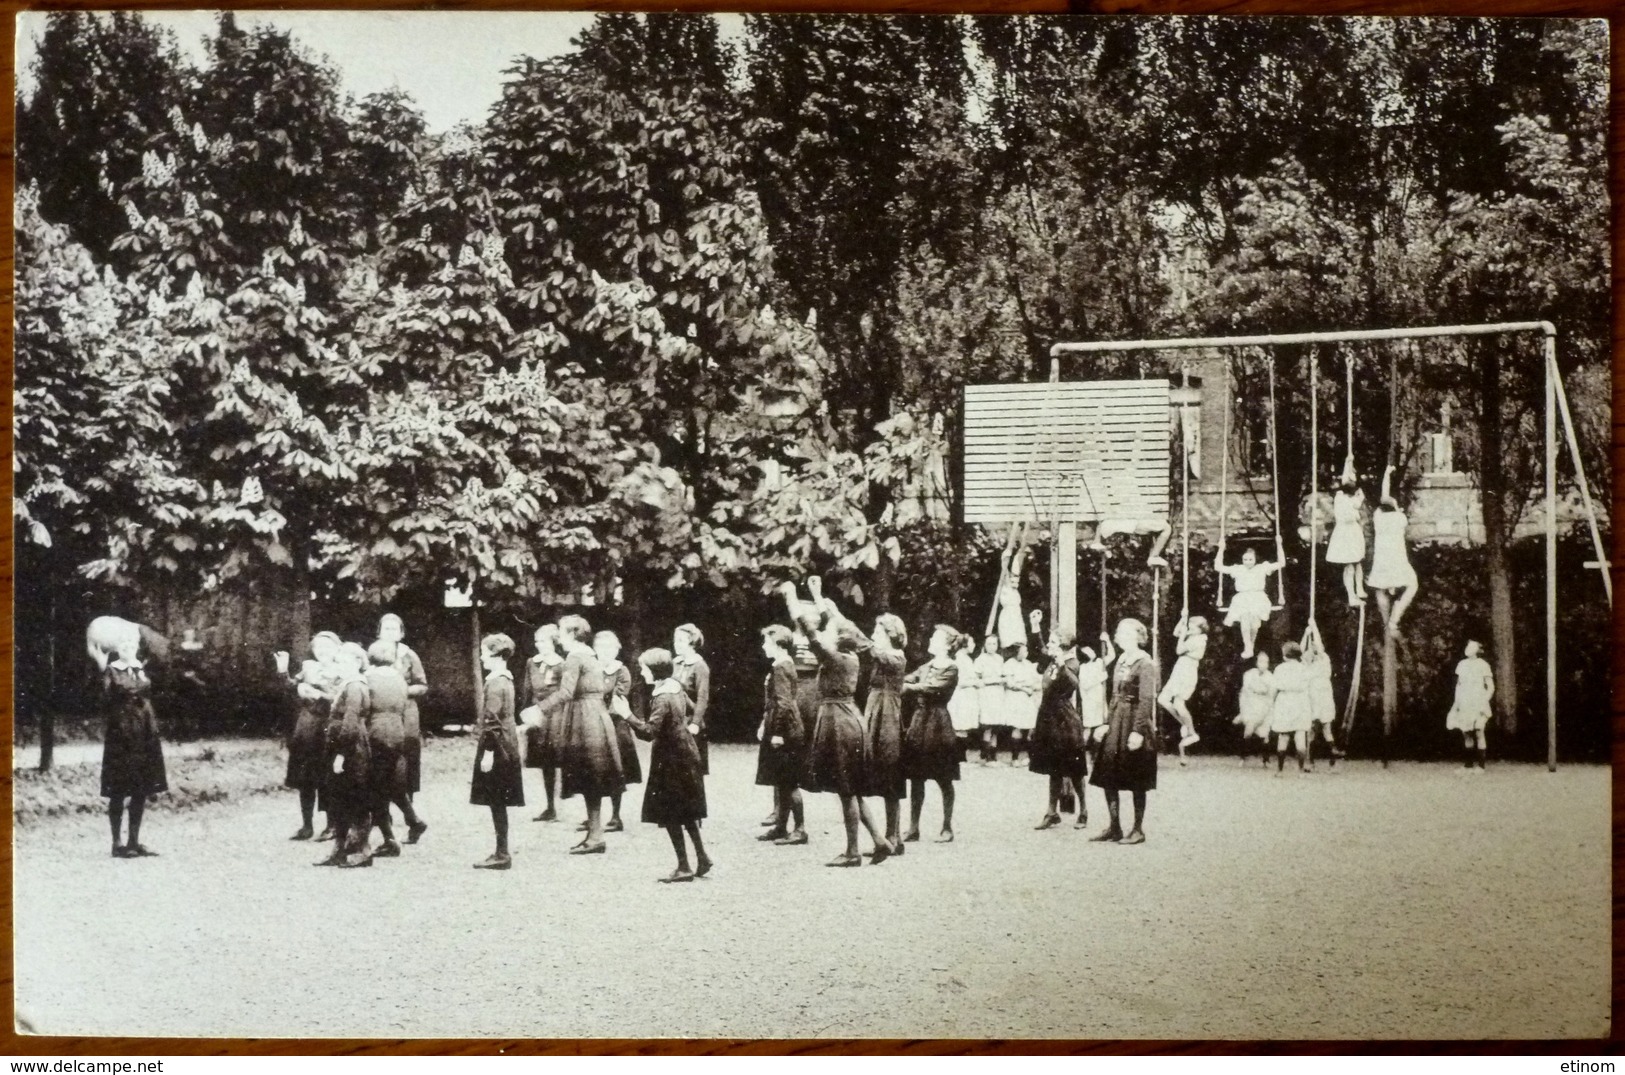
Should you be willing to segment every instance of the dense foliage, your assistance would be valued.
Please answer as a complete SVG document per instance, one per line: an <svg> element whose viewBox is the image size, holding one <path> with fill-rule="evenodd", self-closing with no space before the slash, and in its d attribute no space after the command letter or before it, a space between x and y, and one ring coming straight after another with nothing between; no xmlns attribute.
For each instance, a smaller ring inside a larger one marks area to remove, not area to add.
<svg viewBox="0 0 1625 1075"><path fill-rule="evenodd" d="M1606 29L1583 21L750 17L731 43L709 16L601 15L567 55L516 59L488 117L436 133L401 92L346 99L339 73L287 34L224 17L197 64L137 14L51 14L18 112L16 494L17 531L61 585L215 587L272 567L296 573L321 598L382 602L468 580L496 612L619 580L628 608L715 610L729 685L752 682L750 633L737 622L783 579L825 571L857 611L903 610L914 628L985 617L1001 538L955 524L961 385L1042 377L1055 340L1543 318L1555 321L1593 490L1607 488ZM1408 488L1420 431L1448 401L1458 418L1458 461L1485 493L1484 609L1506 697L1538 709L1511 616L1524 584L1513 536L1539 482L1539 368L1493 342L1429 345L1426 364L1406 360L1390 407L1390 351L1357 348L1356 463L1368 475L1395 461ZM1340 384L1345 352L1280 356L1282 495L1295 504L1309 486L1306 369ZM1103 373L1163 370L1154 356L1104 364ZM1340 399L1322 392L1322 428L1337 427ZM1044 593L1039 554L1026 584L1036 605ZM1327 440L1320 482L1342 464ZM939 468L945 497L920 499ZM1125 573L1124 601L1149 587Z"/></svg>

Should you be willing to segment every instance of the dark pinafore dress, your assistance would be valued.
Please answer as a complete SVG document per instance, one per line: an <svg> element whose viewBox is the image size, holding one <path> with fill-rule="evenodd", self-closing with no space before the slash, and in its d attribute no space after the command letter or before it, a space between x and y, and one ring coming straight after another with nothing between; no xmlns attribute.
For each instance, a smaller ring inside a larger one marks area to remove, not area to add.
<svg viewBox="0 0 1625 1075"><path fill-rule="evenodd" d="M914 699L914 708L904 733L902 763L904 777L915 780L955 781L959 779L962 750L947 704L957 688L959 671L956 663L939 665L933 660L910 673L904 680L902 691Z"/></svg>
<svg viewBox="0 0 1625 1075"><path fill-rule="evenodd" d="M693 708L685 689L672 678L655 685L651 698L649 720L633 725L652 743L650 768L641 806L641 821L663 826L688 824L705 819L707 811L700 747L688 726L693 722Z"/></svg>
<svg viewBox="0 0 1625 1075"><path fill-rule="evenodd" d="M589 647L577 645L567 655L562 665L559 683L554 693L562 716L559 761L561 776L560 797L604 797L624 790L625 784L618 738L605 705L606 684L596 656Z"/></svg>
<svg viewBox="0 0 1625 1075"><path fill-rule="evenodd" d="M340 683L325 730L321 798L331 820L344 825L361 826L370 817L371 799L370 749L367 721L370 705L370 696L365 677L358 677Z"/></svg>
<svg viewBox="0 0 1625 1075"><path fill-rule="evenodd" d="M806 733L798 703L798 676L796 666L788 659L775 660L764 682L764 709L762 733L755 783L762 786L794 787L800 784L804 763ZM772 742L776 736L783 741L778 746Z"/></svg>
<svg viewBox="0 0 1625 1075"><path fill-rule="evenodd" d="M421 660L411 648L403 643L397 643L394 667L407 684L406 704L402 714L403 736L402 754L405 765L406 793L417 793L421 788L421 764L423 737L418 700L429 689Z"/></svg>
<svg viewBox="0 0 1625 1075"><path fill-rule="evenodd" d="M900 800L906 795L906 781L903 766L902 692L906 671L904 654L900 652L873 650L873 663L865 709L866 756L866 777L863 795Z"/></svg>
<svg viewBox="0 0 1625 1075"><path fill-rule="evenodd" d="M297 709L294 723L287 740L288 759L284 786L301 790L316 791L323 782L325 741L325 730L337 686L336 678L330 669L313 660L306 660L297 675L289 675L288 683L296 692ZM297 693L300 684L320 691L323 697L311 699Z"/></svg>
<svg viewBox="0 0 1625 1075"><path fill-rule="evenodd" d="M366 677L371 705L367 719L370 781L374 809L387 809L388 804L410 792L410 770L407 749L406 713L410 703L408 682L395 667L374 665L367 670Z"/></svg>
<svg viewBox="0 0 1625 1075"><path fill-rule="evenodd" d="M809 744L801 787L810 792L832 792L844 795L860 795L866 783L866 750L863 719L855 704L854 693L859 676L860 662L855 654L841 651L818 636L816 619L805 615L800 623L819 662L818 683L819 705L814 732Z"/></svg>
<svg viewBox="0 0 1625 1075"><path fill-rule="evenodd" d="M1148 791L1156 788L1157 766L1157 741L1155 707L1160 678L1155 663L1148 654L1141 652L1132 659L1120 658L1113 674L1113 693L1108 712L1105 735L1098 749L1091 784L1108 791ZM1144 740L1139 749L1131 750L1127 742L1131 733L1139 733Z"/></svg>
<svg viewBox="0 0 1625 1075"><path fill-rule="evenodd" d="M515 720L513 675L504 668L486 675L480 714L475 727L477 746L470 786L470 804L491 807L518 807L524 805L523 778Z"/></svg>
<svg viewBox="0 0 1625 1075"><path fill-rule="evenodd" d="M619 748L623 779L627 785L642 783L643 777L633 729L628 720L630 712L631 673L627 666L619 661L603 665L602 669L608 690L605 703L613 723Z"/></svg>
<svg viewBox="0 0 1625 1075"><path fill-rule="evenodd" d="M688 695L693 707L691 720L700 730L696 738L702 762L703 772L709 774L709 762L707 720L710 690L710 669L703 657L696 653L686 658L673 657L673 677L683 688Z"/></svg>
<svg viewBox="0 0 1625 1075"><path fill-rule="evenodd" d="M151 683L141 664L112 661L106 670L105 697L107 715L100 785L102 796L109 798L141 798L168 790L161 741L154 711L149 698Z"/></svg>
<svg viewBox="0 0 1625 1075"><path fill-rule="evenodd" d="M1062 661L1052 661L1044 671L1039 709L1029 743L1029 767L1032 772L1043 775L1080 778L1087 774L1087 738L1077 706L1079 690L1078 663L1074 655Z"/></svg>
<svg viewBox="0 0 1625 1075"><path fill-rule="evenodd" d="M537 655L525 664L524 705L537 707L539 713L535 724L527 726L525 736L524 767L539 769L557 767L563 717L561 700L556 693L563 666L563 658L550 661Z"/></svg>

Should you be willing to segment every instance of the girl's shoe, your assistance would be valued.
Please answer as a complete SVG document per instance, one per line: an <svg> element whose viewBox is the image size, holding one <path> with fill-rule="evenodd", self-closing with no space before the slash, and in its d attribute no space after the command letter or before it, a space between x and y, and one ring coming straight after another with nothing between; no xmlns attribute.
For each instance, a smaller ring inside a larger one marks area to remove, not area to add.
<svg viewBox="0 0 1625 1075"><path fill-rule="evenodd" d="M113 845L111 852L112 857L121 859L133 857L127 848L122 845Z"/></svg>
<svg viewBox="0 0 1625 1075"><path fill-rule="evenodd" d="M903 837L905 842L917 842L921 839L918 830L912 830Z"/></svg>
<svg viewBox="0 0 1625 1075"><path fill-rule="evenodd" d="M401 845L392 839L383 843L377 850L373 852L373 857L400 857L402 853Z"/></svg>
<svg viewBox="0 0 1625 1075"><path fill-rule="evenodd" d="M766 831L756 837L759 842L770 842L775 843L785 841L788 834L786 830L774 828Z"/></svg>
<svg viewBox="0 0 1625 1075"><path fill-rule="evenodd" d="M700 856L697 861L693 876L700 877L704 877L709 873L714 864L712 860L704 856Z"/></svg>
<svg viewBox="0 0 1625 1075"><path fill-rule="evenodd" d="M940 844L952 843L954 840L954 835L952 831L944 831L936 838L934 842Z"/></svg>
<svg viewBox="0 0 1625 1075"><path fill-rule="evenodd" d="M557 821L557 816L554 808L549 807L531 820L538 822L553 822Z"/></svg>
<svg viewBox="0 0 1625 1075"><path fill-rule="evenodd" d="M1121 839L1120 843L1125 845L1134 844L1142 844L1147 842L1143 832L1136 830Z"/></svg>
<svg viewBox="0 0 1625 1075"><path fill-rule="evenodd" d="M1086 829L1088 822L1087 814L1080 813L1075 823L1074 828L1079 830Z"/></svg>
<svg viewBox="0 0 1625 1075"><path fill-rule="evenodd" d="M336 831L334 827L329 824L316 838L316 842L328 842L336 839Z"/></svg>
<svg viewBox="0 0 1625 1075"><path fill-rule="evenodd" d="M309 826L302 826L297 832L288 838L292 841L304 841L311 840L314 834L313 828Z"/></svg>
<svg viewBox="0 0 1625 1075"><path fill-rule="evenodd" d="M1121 842L1124 838L1120 829L1116 828L1109 828L1095 836L1090 838L1090 842Z"/></svg>
<svg viewBox="0 0 1625 1075"><path fill-rule="evenodd" d="M605 827L605 832L624 832L624 823L618 818L608 822Z"/></svg>
<svg viewBox="0 0 1625 1075"><path fill-rule="evenodd" d="M570 849L569 854L576 855L605 854L608 846L602 842L595 844L588 844L584 843L576 846Z"/></svg>
<svg viewBox="0 0 1625 1075"><path fill-rule="evenodd" d="M876 845L870 856L871 861L871 865L878 865L893 855L893 849L890 844L883 841Z"/></svg>
<svg viewBox="0 0 1625 1075"><path fill-rule="evenodd" d="M695 878L695 873L689 870L679 868L673 871L670 875L658 879L659 883L675 883L692 882Z"/></svg>
<svg viewBox="0 0 1625 1075"><path fill-rule="evenodd" d="M507 870L511 868L511 857L506 854L494 853L484 861L474 864L473 868L491 870Z"/></svg>
<svg viewBox="0 0 1625 1075"><path fill-rule="evenodd" d="M837 857L826 864L827 867L843 868L852 867L858 867L862 865L862 858L857 855L848 855L844 854Z"/></svg>
<svg viewBox="0 0 1625 1075"><path fill-rule="evenodd" d="M1043 830L1060 825L1061 820L1059 814L1053 813L1046 813L1039 824L1035 826L1035 830Z"/></svg>
<svg viewBox="0 0 1625 1075"><path fill-rule="evenodd" d="M427 823L420 821L408 826L408 833L407 844L416 844L426 831L428 827Z"/></svg>
<svg viewBox="0 0 1625 1075"><path fill-rule="evenodd" d="M126 846L127 857L158 857L158 853L139 843L134 843Z"/></svg>
<svg viewBox="0 0 1625 1075"><path fill-rule="evenodd" d="M777 845L781 846L798 845L804 845L809 842L809 838L805 830L797 830L772 841Z"/></svg>

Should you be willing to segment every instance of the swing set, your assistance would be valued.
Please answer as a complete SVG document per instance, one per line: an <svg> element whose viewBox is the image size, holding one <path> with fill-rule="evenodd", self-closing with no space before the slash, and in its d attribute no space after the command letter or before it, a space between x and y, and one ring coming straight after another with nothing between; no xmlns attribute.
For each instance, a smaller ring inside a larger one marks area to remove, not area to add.
<svg viewBox="0 0 1625 1075"><path fill-rule="evenodd" d="M1542 339L1542 361L1545 386L1544 446L1546 673L1548 769L1556 771L1557 647L1557 422L1561 419L1596 558L1586 566L1600 570L1609 605L1613 602L1610 568L1587 483L1556 356L1557 329L1550 321L1219 337L1189 337L1149 340L1056 343L1051 348L1050 385L1060 385L1060 360L1065 355L1196 349L1219 350L1438 338L1539 334ZM1313 625L1318 551L1318 369L1313 350L1308 358L1311 399L1311 469L1317 487L1310 490L1311 577L1309 619ZM1052 597L1059 585L1062 598L1075 586L1075 522L1058 515ZM1269 428L1277 542L1281 537L1273 359L1268 366L1270 391ZM1384 631L1384 732L1393 726L1396 678L1393 639ZM1184 601L1189 610L1189 459L1182 460ZM1364 604L1360 608L1352 684L1345 712L1345 736L1355 713L1366 617ZM1222 548L1227 510L1229 407L1225 408L1225 449L1221 486L1220 539ZM1052 623L1075 626L1075 607L1060 599L1052 601ZM1346 407L1349 441L1352 445L1353 358L1347 357ZM1390 396L1397 395L1397 355L1392 358ZM1277 600L1284 605L1284 584L1277 574ZM1186 403L1182 403L1182 437L1186 436ZM1391 428L1389 454L1394 454L1397 440ZM1189 366L1182 370L1182 381L1188 388ZM1153 586L1153 631L1157 615ZM1229 392L1227 364L1225 390Z"/></svg>

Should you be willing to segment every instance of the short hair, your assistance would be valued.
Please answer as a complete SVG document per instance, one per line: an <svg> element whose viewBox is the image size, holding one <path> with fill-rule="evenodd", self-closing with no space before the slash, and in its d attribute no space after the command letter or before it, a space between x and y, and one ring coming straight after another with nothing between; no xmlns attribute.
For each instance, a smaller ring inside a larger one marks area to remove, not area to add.
<svg viewBox="0 0 1625 1075"><path fill-rule="evenodd" d="M885 633L895 648L900 649L907 648L907 630L901 618L891 613L884 613L876 617L875 626Z"/></svg>
<svg viewBox="0 0 1625 1075"><path fill-rule="evenodd" d="M601 630L594 635L593 642L594 646L602 642L612 642L618 649L620 646L620 642L615 632L608 630Z"/></svg>
<svg viewBox="0 0 1625 1075"><path fill-rule="evenodd" d="M836 640L836 649L842 652L855 652L865 647L868 640L856 625L847 620L842 619L834 625Z"/></svg>
<svg viewBox="0 0 1625 1075"><path fill-rule="evenodd" d="M379 621L379 628L381 629L387 625L392 624L400 628L404 632L404 622L400 616L392 612L384 614Z"/></svg>
<svg viewBox="0 0 1625 1075"><path fill-rule="evenodd" d="M1149 639L1149 633L1143 622L1133 617L1127 617L1119 621L1118 630L1120 631L1126 626L1132 626L1136 633L1139 645L1145 645Z"/></svg>
<svg viewBox="0 0 1625 1075"><path fill-rule="evenodd" d="M570 614L559 618L557 626L561 635L579 643L584 643L592 636L592 630L589 623L584 617L574 614Z"/></svg>
<svg viewBox="0 0 1625 1075"><path fill-rule="evenodd" d="M1208 633L1209 629L1209 624L1205 617L1199 615L1190 617L1187 623L1188 629L1192 631L1199 631L1204 634Z"/></svg>
<svg viewBox="0 0 1625 1075"><path fill-rule="evenodd" d="M368 659L366 650L356 642L343 642L339 648L340 654L362 668L367 667Z"/></svg>
<svg viewBox="0 0 1625 1075"><path fill-rule="evenodd" d="M1057 645L1062 649L1069 649L1075 647L1077 642L1077 633L1074 627L1063 625L1053 629L1053 636Z"/></svg>
<svg viewBox="0 0 1625 1075"><path fill-rule="evenodd" d="M1302 656L1303 650L1302 646L1296 642L1288 641L1281 646L1281 655L1283 660L1293 660L1298 659Z"/></svg>
<svg viewBox="0 0 1625 1075"><path fill-rule="evenodd" d="M663 680L671 677L673 669L672 653L664 648L653 648L643 651L638 658L640 665L647 669L656 680Z"/></svg>
<svg viewBox="0 0 1625 1075"><path fill-rule="evenodd" d="M940 634L944 636L949 654L959 651L962 636L958 629L950 625L939 623L934 626L932 634Z"/></svg>
<svg viewBox="0 0 1625 1075"><path fill-rule="evenodd" d="M704 645L704 636L700 629L692 623L685 623L678 626L673 633L681 633L688 637L692 646L697 650L702 649Z"/></svg>
<svg viewBox="0 0 1625 1075"><path fill-rule="evenodd" d="M557 624L553 623L544 623L533 632L533 637L538 636L545 636L552 640L556 640L559 633Z"/></svg>
<svg viewBox="0 0 1625 1075"><path fill-rule="evenodd" d="M788 652L793 648L794 640L792 632L787 628L778 624L773 624L761 629L761 635L762 639Z"/></svg>
<svg viewBox="0 0 1625 1075"><path fill-rule="evenodd" d="M325 630L317 632L311 639L312 650L317 642L324 640L330 642L336 646L343 646L343 640L334 632Z"/></svg>
<svg viewBox="0 0 1625 1075"><path fill-rule="evenodd" d="M374 666L393 666L396 655L393 644L379 640L371 644L366 651L367 660Z"/></svg>
<svg viewBox="0 0 1625 1075"><path fill-rule="evenodd" d="M515 652L515 645L512 639L505 633L494 633L483 637L481 643L481 649L483 653L499 657L506 660Z"/></svg>

